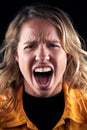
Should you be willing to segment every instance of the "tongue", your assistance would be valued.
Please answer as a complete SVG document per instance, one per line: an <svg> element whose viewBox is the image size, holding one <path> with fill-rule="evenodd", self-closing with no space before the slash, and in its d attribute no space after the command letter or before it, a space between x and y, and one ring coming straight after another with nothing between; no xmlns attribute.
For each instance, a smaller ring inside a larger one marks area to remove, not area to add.
<svg viewBox="0 0 87 130"><path fill-rule="evenodd" d="M36 76L36 80L39 84L39 85L43 86L47 85L48 81L49 83L49 77L51 77L47 74L43 73L44 74L39 74Z"/></svg>
<svg viewBox="0 0 87 130"><path fill-rule="evenodd" d="M47 84L49 80L48 76L38 76L38 82L43 85Z"/></svg>

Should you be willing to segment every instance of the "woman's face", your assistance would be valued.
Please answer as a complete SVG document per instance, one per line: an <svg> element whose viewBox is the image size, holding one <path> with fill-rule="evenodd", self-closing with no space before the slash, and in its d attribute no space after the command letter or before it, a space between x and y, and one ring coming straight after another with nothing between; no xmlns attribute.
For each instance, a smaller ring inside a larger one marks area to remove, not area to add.
<svg viewBox="0 0 87 130"><path fill-rule="evenodd" d="M17 51L15 55L15 58L19 65L20 70L24 78L24 87L26 92L34 96L41 97L48 97L53 96L60 92L62 89L63 76L66 68L67 62L67 55L65 51L63 50L59 36L55 26L45 19L41 18L35 18L33 19L28 21L23 24L20 31L19 40Z"/></svg>

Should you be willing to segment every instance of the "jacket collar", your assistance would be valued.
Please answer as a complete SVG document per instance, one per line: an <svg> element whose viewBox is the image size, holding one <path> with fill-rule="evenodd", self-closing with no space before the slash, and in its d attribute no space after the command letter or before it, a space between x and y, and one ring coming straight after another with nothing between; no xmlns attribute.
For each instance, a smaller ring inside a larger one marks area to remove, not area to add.
<svg viewBox="0 0 87 130"><path fill-rule="evenodd" d="M70 89L69 91L69 86L65 83L64 82L63 87L65 101L65 105L64 112L60 120L55 127L61 126L60 125L65 123L65 119L69 118L70 119L74 120L75 122L82 123L87 123L87 97L84 97L78 89ZM7 127L8 126L16 126L24 124L27 124L27 126L33 128L37 129L33 123L28 119L25 112L24 113L23 104L23 100L22 102L23 94L23 86L20 86L17 92L17 96L18 104L16 108L7 114L3 116L0 117L1 126L2 125Z"/></svg>
<svg viewBox="0 0 87 130"><path fill-rule="evenodd" d="M74 89L72 88L70 89L68 85L65 83L64 82L63 87L65 101L65 105L64 112L60 120L55 127L61 126L60 125L65 123L65 119L71 119L76 122L79 123L84 124L82 123L87 123L87 95L84 96L78 89Z"/></svg>
<svg viewBox="0 0 87 130"><path fill-rule="evenodd" d="M25 124L28 124L26 125L33 129L37 130L36 126L28 119L25 112L23 108L23 103L22 99L23 95L23 85L19 87L16 94L17 98L17 102L18 102L17 106L10 112L4 115L1 115L0 118L0 126L7 127L13 127Z"/></svg>

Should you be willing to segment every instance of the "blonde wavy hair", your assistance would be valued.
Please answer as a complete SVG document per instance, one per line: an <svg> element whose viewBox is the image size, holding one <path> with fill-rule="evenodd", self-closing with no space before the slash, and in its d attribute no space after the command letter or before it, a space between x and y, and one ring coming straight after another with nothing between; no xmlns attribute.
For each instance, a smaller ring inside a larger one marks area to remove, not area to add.
<svg viewBox="0 0 87 130"><path fill-rule="evenodd" d="M2 63L0 63L0 94L7 94L8 89L11 96L6 96L6 99L10 99L1 104L2 105L2 109L0 109L1 113L4 107L5 108L6 108L6 104L8 109L12 108L14 105L11 105L13 101L15 105L16 99L15 94L16 89L18 88L21 83L23 83L23 78L18 65L16 61L15 62L14 54L17 48L17 47L19 40L19 35L22 24L26 22L27 20L32 19L36 17L44 18L50 21L56 28L59 34L60 34L60 38L62 42L62 46L65 51L68 55L68 61L66 70L63 79L64 77L64 81L71 87L77 88L86 91L87 89L87 52L83 48L82 46L84 41L82 39L77 32L73 26L73 25L68 14L61 10L55 7L56 8L46 5L38 5L40 4L31 6L24 7L18 12L16 16L10 24L8 28L6 33L4 42L4 46L1 50L1 52L4 52L4 57Z"/></svg>

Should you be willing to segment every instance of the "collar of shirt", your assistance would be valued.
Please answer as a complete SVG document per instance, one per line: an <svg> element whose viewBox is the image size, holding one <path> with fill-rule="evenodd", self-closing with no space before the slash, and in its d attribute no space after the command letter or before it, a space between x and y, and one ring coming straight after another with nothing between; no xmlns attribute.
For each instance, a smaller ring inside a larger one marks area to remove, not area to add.
<svg viewBox="0 0 87 130"><path fill-rule="evenodd" d="M82 94L81 91L80 91L77 89L72 89L74 88L69 89L69 86L65 83L64 82L63 87L65 101L65 105L64 112L60 120L56 125L55 128L61 126L63 124L65 124L65 119L70 119L76 122L81 124L86 123L87 123L87 94L85 95Z"/></svg>
<svg viewBox="0 0 87 130"><path fill-rule="evenodd" d="M56 128L60 126L65 123L65 119L71 119L76 122L79 123L87 123L87 94L86 96L82 95L82 93L77 89L69 89L69 86L65 83L64 82L63 87L65 102L65 106L63 114L60 120L56 125L54 128ZM13 127L25 124L27 124L27 127L30 128L37 130L37 127L30 121L26 115L26 114L23 108L23 103L22 99L23 93L23 86L20 86L17 92L17 96L18 104L12 111L8 113L3 116L0 116L0 126L7 127Z"/></svg>

